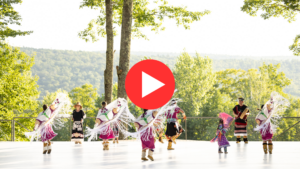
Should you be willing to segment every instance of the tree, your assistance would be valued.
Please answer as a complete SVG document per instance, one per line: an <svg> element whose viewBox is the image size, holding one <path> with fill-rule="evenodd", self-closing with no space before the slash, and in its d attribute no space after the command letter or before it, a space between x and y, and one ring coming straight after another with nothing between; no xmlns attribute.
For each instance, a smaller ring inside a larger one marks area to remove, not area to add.
<svg viewBox="0 0 300 169"><path fill-rule="evenodd" d="M113 28L113 17L112 0L105 0L106 12L106 27L107 41L106 60L106 68L104 72L105 90L105 99L109 104L112 100L112 95L113 87L112 89L113 81L113 62L114 54L113 35L114 37Z"/></svg>
<svg viewBox="0 0 300 169"><path fill-rule="evenodd" d="M113 69L114 47L114 43L113 16L113 0L105 0L105 12L103 20L101 22L102 25L106 24L106 27L104 31L104 29L100 29L102 32L102 36L106 35L107 39L107 42L106 47L107 45L106 54L106 68L104 71L104 79L105 97L105 101L109 104L112 100L112 94L113 74ZM84 6L92 8L96 8L99 6L104 12L103 8L104 4L102 0L84 0L83 4L79 7L83 8ZM83 39L87 41L89 41L89 40L86 35L91 35L92 39L93 42L97 41L96 36L93 34L89 32L91 27L93 27L94 20L89 24L89 28L88 29L84 31L79 33L79 36ZM101 32L98 32L98 36L99 34Z"/></svg>
<svg viewBox="0 0 300 169"><path fill-rule="evenodd" d="M217 72L217 83L219 90L220 88L221 93L229 95L232 101L236 102L238 97L244 97L246 105L249 107L251 112L256 112L256 109L260 107L260 105L265 103L270 97L270 93L275 90L284 96L288 96L282 90L291 83L291 80L287 78L283 72L278 72L279 67L280 69L280 64L274 65L271 64L269 65L264 64L258 68L260 69L250 69L247 71L243 70L229 69L222 71Z"/></svg>
<svg viewBox="0 0 300 169"><path fill-rule="evenodd" d="M23 117L34 116L34 112L30 111L36 109L38 105L37 99L39 95L38 87L37 83L38 77L31 75L31 68L34 63L34 56L30 56L24 53L25 52L20 52L19 48L13 48L7 44L0 42L0 119L9 120L16 116ZM11 128L9 123L5 123L1 128L4 133L10 133ZM16 138L18 138L20 133L24 132L25 128L16 125ZM7 140L11 135L5 134L0 134L0 140ZM20 137L21 141L26 138ZM17 121L22 122L22 119Z"/></svg>
<svg viewBox="0 0 300 169"><path fill-rule="evenodd" d="M123 5L122 25L121 34L121 40L120 53L119 66L117 67L118 83L118 97L127 99L127 96L125 88L125 81L127 74L129 70L130 62L131 39L132 20L133 6L133 0L124 0Z"/></svg>
<svg viewBox="0 0 300 169"><path fill-rule="evenodd" d="M196 57L190 56L187 52L183 52L177 59L173 73L175 80L177 92L176 91L175 96L183 100L179 103L180 107L187 113L187 116L195 116L200 115L201 112L199 112L200 108L203 104L207 102L207 98L211 97L208 91L212 90L215 82L215 75L212 69L212 60L207 57L201 57L197 52Z"/></svg>
<svg viewBox="0 0 300 169"><path fill-rule="evenodd" d="M209 13L206 9L204 12L192 12L187 10L186 7L180 7L168 6L168 1L164 0L155 1L152 5L156 5L154 9L149 9L148 7L150 3L146 0L129 1L125 0L117 0L112 3L113 5L112 9L114 18L113 23L117 25L122 27L123 36L121 32L121 39L124 38L121 41L120 64L117 68L118 79L122 81L119 82L119 90L118 92L120 97L128 98L125 91L125 86L121 87L122 84L125 84L125 78L127 74L129 65L130 57L130 46L131 40L128 41L128 38L132 33L134 37L149 39L140 31L140 28L147 27L151 27L152 31L158 32L166 29L162 25L163 21L167 18L176 20L176 25L183 25L186 29L190 29L189 24L195 21L199 21L201 17ZM108 14L104 12L104 4L102 0L85 0L81 7L89 7L93 9L97 9L100 8L100 15L97 20L93 20L89 23L87 28L83 31L78 34L83 39L87 41L92 40L93 42L98 40L97 35L104 36L109 32L103 28L107 21ZM128 13L130 13L130 18L134 20L129 22L132 24L125 23L128 27L124 28L122 24L124 20L123 15ZM111 47L109 53L113 53L113 49ZM106 37L113 39L112 35ZM124 7L127 8L124 14L124 11ZM110 64L112 64L112 60L109 60ZM114 40L106 40L112 42ZM108 24L111 24L110 19ZM112 86L112 83L107 85ZM109 33L112 33L111 29ZM113 33L116 35L116 32Z"/></svg>
<svg viewBox="0 0 300 169"><path fill-rule="evenodd" d="M270 99L270 95L272 91L276 91L285 97L289 96L283 92L283 89L291 83L290 79L287 78L283 72L278 72L279 67L280 69L280 64L274 65L270 64L268 65L264 64L258 68L260 69L250 69L247 71L243 70L229 69L217 72L216 90L219 90L223 96L224 100L228 100L226 104L228 108L224 107L224 111L232 115L232 109L237 103L237 97L245 97L245 103L250 110L250 117L255 117L258 111L257 110L261 105L266 103L266 101ZM248 119L248 138L254 140L260 140L261 136L257 132L253 132L253 128L257 125L254 119ZM217 102L218 105L223 105L221 101L214 100L213 103ZM229 138L233 138L233 134L228 134Z"/></svg>
<svg viewBox="0 0 300 169"><path fill-rule="evenodd" d="M289 118L285 119L281 119L281 123L280 123L276 133L275 132L274 138L276 138L276 142L277 140L284 141L299 141L300 139L300 126L299 124L295 126L290 129L289 128L295 124L299 122L299 119L292 118ZM300 99L298 98L289 97L290 103L290 105L286 111L284 112L284 116L287 117L299 117L300 114L298 110L299 110L300 106ZM278 138L275 137L277 137L278 135Z"/></svg>
<svg viewBox="0 0 300 169"><path fill-rule="evenodd" d="M31 76L31 68L34 63L34 56L29 56L17 48L13 48L7 44L1 42L0 47L0 82L0 119L11 119L14 115L13 111L15 110L21 113L25 110L31 109L35 109L37 105L35 99L37 99L39 94L37 82L38 78L37 76Z"/></svg>
<svg viewBox="0 0 300 169"><path fill-rule="evenodd" d="M19 25L21 25L20 21L22 20L21 17L17 11L16 12L12 6L14 4L21 4L22 2L22 0L2 0L0 3L0 38L1 40L5 40L8 37L24 36L29 34L33 32L31 31L26 31L14 30L8 27L8 25L14 24Z"/></svg>
<svg viewBox="0 0 300 169"><path fill-rule="evenodd" d="M94 86L90 84L85 84L80 87L77 87L71 90L69 94L70 98L72 99L72 103L75 104L78 102L82 103L83 109L87 115L87 116L91 116L89 115L94 112L95 106L95 102L98 96L97 91L96 93L97 89L92 87Z"/></svg>
<svg viewBox="0 0 300 169"><path fill-rule="evenodd" d="M295 19L296 15L300 12L300 1L298 0L245 0L243 5L241 9L242 11L247 13L251 16L256 16L259 11L264 11L261 15L262 18L267 19L271 18L272 17L283 17L283 18L288 20L288 22L291 22L297 20ZM300 35L297 35L295 39L293 44L290 47L290 48L296 56L300 56L300 42L299 44Z"/></svg>

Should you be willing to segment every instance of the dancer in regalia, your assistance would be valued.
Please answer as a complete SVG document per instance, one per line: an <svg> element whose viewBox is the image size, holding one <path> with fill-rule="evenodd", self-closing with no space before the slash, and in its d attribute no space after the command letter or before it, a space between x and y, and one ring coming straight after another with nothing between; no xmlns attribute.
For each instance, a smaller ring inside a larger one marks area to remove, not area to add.
<svg viewBox="0 0 300 169"><path fill-rule="evenodd" d="M113 125L113 132L114 134L113 143L120 143L118 142L119 134L119 130L117 126L118 125Z"/></svg>
<svg viewBox="0 0 300 169"><path fill-rule="evenodd" d="M146 152L148 149L148 158L152 161L154 161L153 154L155 147L155 133L154 124L155 122L151 124L152 121L155 121L155 117L157 116L158 112L157 110L150 110L144 109L144 113L139 117L137 119L134 124L136 128L137 131L141 131L140 136L142 144L142 156L141 160L145 161L149 161L148 160L146 157ZM144 128L148 127L148 129L146 129ZM143 128L144 130L142 133Z"/></svg>
<svg viewBox="0 0 300 169"><path fill-rule="evenodd" d="M180 108L177 105L177 101L176 99L172 99L171 101L171 105L169 106L168 107L166 113L165 111L165 115L167 120L167 129L165 133L166 136L168 140L168 150L174 150L174 148L172 148L172 143L173 141L175 145L176 143L176 138L178 130L179 125L177 115L178 113L182 113L184 121L185 119L186 121L186 115L184 111Z"/></svg>
<svg viewBox="0 0 300 169"><path fill-rule="evenodd" d="M223 153L221 149L224 148L225 154L227 154L227 147L231 146L230 145L225 135L229 129L230 126L233 120L233 118L229 115L225 113L220 113L219 116L220 119L219 122L216 133L216 137L211 140L211 142L215 142L217 139L219 148L218 149L218 153Z"/></svg>
<svg viewBox="0 0 300 169"><path fill-rule="evenodd" d="M242 136L244 141L247 145L248 141L247 136L247 117L249 114L249 110L245 104L244 106L244 100L243 98L239 98L239 104L237 105L233 108L233 112L235 119L235 125L234 136L236 136L236 143L240 143L241 141L241 136Z"/></svg>
<svg viewBox="0 0 300 169"><path fill-rule="evenodd" d="M100 134L99 138L103 140L103 150L109 150L109 139L113 139L114 138L114 134L112 129L111 129L110 125L107 125L107 129L106 129L107 131L103 133ZM109 111L110 110L106 109L107 104L106 102L102 102L102 108L99 110L96 121L96 125L98 126L102 123L104 123L106 122L102 120L104 119L98 118L98 117L102 115L107 116L107 113L109 113ZM114 108L112 111L113 115L113 116L117 113Z"/></svg>
<svg viewBox="0 0 300 169"><path fill-rule="evenodd" d="M83 127L83 121L86 116L82 109L82 107L80 103L78 101L76 105L74 105L75 110L73 110L72 118L73 122L72 135L72 139L70 140L75 142L75 144L82 144L83 140L84 142Z"/></svg>
<svg viewBox="0 0 300 169"><path fill-rule="evenodd" d="M56 127L59 126L63 126L63 122L59 120L61 119L60 118L56 118L58 114L58 113L62 112L67 113L69 110L68 106L69 107L71 103L69 99L66 94L62 93L59 93L58 96L52 104L48 107L46 106L48 105L43 105L43 110L38 116L36 119L34 130L33 132L26 132L25 135L33 141L35 137L37 141L40 138L43 143L43 154L47 154L46 153L50 154L52 150L51 141L51 140L58 134L53 131L52 126Z"/></svg>
<svg viewBox="0 0 300 169"><path fill-rule="evenodd" d="M43 154L47 154L46 153L50 154L52 149L51 144L51 140L58 134L54 132L51 125L47 124L46 126L41 129L42 131L40 132L47 132L46 134L42 134L41 136L41 140L43 143ZM52 117L53 113L55 110L55 108L53 104L49 106L50 116L50 117L45 113L48 108L47 105L43 105L43 112L40 113L36 119L34 130L35 131L37 130L40 125L46 122L47 122L48 119Z"/></svg>
<svg viewBox="0 0 300 169"><path fill-rule="evenodd" d="M129 122L134 121L135 119L133 115L130 112L128 108L127 102L125 99L119 98L118 99L114 101L107 105L107 103L106 102L102 102L102 107L98 112L97 118L96 119L96 123L93 129L91 129L87 127L87 133L86 137L89 137L88 141L91 141L92 139L96 139L97 134L100 134L99 138L104 140L103 141L103 150L109 150L109 144L108 140L111 139L115 138L113 130L111 129L111 125L114 126L114 125L118 127L120 133L121 132L126 132L127 128L127 126L130 126Z"/></svg>
<svg viewBox="0 0 300 169"><path fill-rule="evenodd" d="M255 119L258 125L254 130L260 132L262 137L263 143L263 150L266 155L269 151L269 154L272 154L273 146L272 139L273 135L276 131L278 120L281 118L280 113L283 113L285 109L289 106L289 101L280 95L276 92L272 92L270 100L264 105L261 106L261 109Z"/></svg>
<svg viewBox="0 0 300 169"><path fill-rule="evenodd" d="M133 133L127 132L125 134L126 137L130 136L134 138L140 138L142 143L142 158L140 158L144 161L147 161L146 154L147 149L148 151L148 158L153 161L154 161L153 154L155 146L155 130L160 132L163 131L165 118L164 113L169 109L167 109L170 102L168 102L163 106L159 109L151 110L144 109L144 113L136 119L134 124L136 128L137 131Z"/></svg>

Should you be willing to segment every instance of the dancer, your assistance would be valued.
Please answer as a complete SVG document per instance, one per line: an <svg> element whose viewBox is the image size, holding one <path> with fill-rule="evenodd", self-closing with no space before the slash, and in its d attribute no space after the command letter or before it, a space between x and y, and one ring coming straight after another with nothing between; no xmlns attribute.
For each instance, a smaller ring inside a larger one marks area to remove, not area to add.
<svg viewBox="0 0 300 169"><path fill-rule="evenodd" d="M111 125L107 125L107 131L104 133L100 134L99 138L103 140L103 150L109 150L109 139L113 139L114 138L114 134L110 126ZM97 117L96 122L95 122L98 127L101 123L105 123L104 124L108 121L105 122L101 117L101 116L107 118L106 116L107 116L110 111L111 110L106 109L107 104L106 102L102 102L102 107L99 111ZM112 111L112 115L114 116L117 112L115 111L115 107Z"/></svg>
<svg viewBox="0 0 300 169"><path fill-rule="evenodd" d="M132 136L130 137L136 138L140 138L142 143L142 158L140 158L144 161L149 161L146 157L146 152L148 148L148 158L153 161L154 161L153 154L155 146L154 144L155 142L155 130L159 131L163 131L164 127L163 123L165 118L166 117L162 114L167 111L168 104L169 106L170 100L169 102L159 109L151 110L144 109L144 113L136 119L134 124L135 126L137 131L133 133L127 132L125 133L125 137Z"/></svg>
<svg viewBox="0 0 300 169"><path fill-rule="evenodd" d="M48 109L47 105L43 105L43 110L38 116L36 119L34 130L33 132L26 132L25 135L33 141L35 137L37 141L40 138L43 143L43 154L47 154L46 153L50 154L52 150L51 141L51 140L58 134L53 131L52 126L52 125L57 126L63 126L63 122L59 120L61 119L59 118L54 118L59 114L57 113L62 112L66 113L69 111L69 107L71 103L67 95L67 94L62 93L58 93L58 96L52 104L51 104Z"/></svg>
<svg viewBox="0 0 300 169"><path fill-rule="evenodd" d="M263 143L263 150L266 155L269 151L269 154L272 154L273 146L272 139L273 135L276 131L278 120L281 118L280 113L284 112L284 111L289 105L289 104L288 100L283 97L276 92L272 92L271 95L271 99L264 105L262 105L260 111L256 117L256 121L258 125L254 130L260 132L262 137Z"/></svg>
<svg viewBox="0 0 300 169"><path fill-rule="evenodd" d="M151 124L151 122L156 120L155 117L157 116L158 112L157 110L150 110L144 109L144 113L140 116L137 119L134 124L136 128L137 131L141 131L140 136L142 144L142 156L141 160L145 161L149 161L148 160L146 157L146 152L148 149L148 158L152 161L154 161L153 154L155 147L155 135L154 124L155 122ZM145 128L149 127L146 130ZM143 128L144 130L142 133Z"/></svg>
<svg viewBox="0 0 300 169"><path fill-rule="evenodd" d="M41 140L43 143L43 154L46 154L48 151L48 154L50 154L52 149L51 144L51 140L58 134L54 132L51 125L47 124L46 126L42 128L42 132L48 132L45 134L41 135ZM34 131L36 131L41 124L47 122L48 119L52 118L53 114L53 113L55 110L55 108L53 104L51 105L49 109L50 111L50 117L45 113L48 108L48 106L44 104L43 107L43 112L40 113L36 119Z"/></svg>
<svg viewBox="0 0 300 169"><path fill-rule="evenodd" d="M74 105L75 110L73 110L72 117L73 115L72 121L73 119L72 137L71 141L74 141L76 145L77 143L82 144L83 140L84 142L83 127L83 120L86 116L82 109L82 106L78 101L77 104Z"/></svg>
<svg viewBox="0 0 300 169"><path fill-rule="evenodd" d="M215 142L217 139L219 148L218 149L218 153L223 153L221 149L224 148L225 155L226 154L228 154L227 149L230 145L225 135L227 131L228 131L231 124L233 120L233 118L227 114L225 113L220 113L219 117L222 118L219 121L219 122L216 133L216 137L211 140L211 142Z"/></svg>
<svg viewBox="0 0 300 169"><path fill-rule="evenodd" d="M249 114L249 110L245 104L244 106L244 98L239 98L239 104L234 107L233 110L234 115L235 119L235 125L234 136L236 136L236 143L240 143L241 141L241 136L243 136L244 143L247 144L248 144L247 133L247 117Z"/></svg>
<svg viewBox="0 0 300 169"><path fill-rule="evenodd" d="M114 135L113 142L114 144L116 142L118 145L119 141L118 143L119 134L119 130L117 126L115 125L113 125L113 131Z"/></svg>
<svg viewBox="0 0 300 169"><path fill-rule="evenodd" d="M115 138L114 133L110 126L113 125L117 126L119 132L126 132L127 128L127 126L130 126L129 122L134 121L135 119L133 115L130 112L128 108L127 102L125 99L119 98L118 99L114 101L107 105L107 103L106 102L102 102L102 107L98 112L97 118L96 119L96 123L93 129L91 129L87 127L87 133L86 137L91 137L87 140L90 141L94 138L95 140L98 133L100 134L99 138L104 140L103 141L103 150L109 150L109 144L108 140Z"/></svg>
<svg viewBox="0 0 300 169"><path fill-rule="evenodd" d="M165 133L166 136L168 140L168 150L174 150L174 148L172 148L172 143L173 141L175 145L176 143L176 137L179 125L177 115L178 113L182 113L184 121L186 120L186 115L184 111L180 108L177 105L177 101L176 99L172 99L171 101L171 105L168 107L166 113L165 111L165 115L167 119L167 129Z"/></svg>

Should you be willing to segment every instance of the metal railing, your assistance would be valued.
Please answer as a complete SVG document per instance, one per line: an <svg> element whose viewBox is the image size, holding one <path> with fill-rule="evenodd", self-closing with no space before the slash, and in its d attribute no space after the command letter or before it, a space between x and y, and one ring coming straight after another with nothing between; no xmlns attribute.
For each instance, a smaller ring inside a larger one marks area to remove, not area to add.
<svg viewBox="0 0 300 169"><path fill-rule="evenodd" d="M0 120L0 124L5 123L10 123L11 125L12 126L13 126L13 120ZM10 135L11 140L10 141L14 140L13 139L12 135L11 134L12 133L13 133L12 129L13 130L11 126L11 131L10 129L11 133L10 132L11 137ZM0 134L4 132L6 132L1 129L1 124L0 126L0 131L1 133Z"/></svg>
<svg viewBox="0 0 300 169"><path fill-rule="evenodd" d="M181 125L185 130L184 135L183 133L178 139L193 140L210 140L215 136L215 132L218 124L218 117L187 117L187 121L183 121L181 117L179 120ZM2 140L0 134L0 140L5 141L24 141L28 140L25 136L23 132L32 131L34 126L35 120L36 117L15 117L11 120L0 120L0 130L2 124L6 124L6 129L11 123L11 130L6 130L1 132L6 132L6 139L10 135L11 140ZM300 141L300 123L300 117L282 117L281 121L285 124L279 125L279 131L274 135L273 140L294 141ZM71 141L72 125L72 118L60 117L66 119L65 122L64 128L53 129L58 133L58 136L53 139L55 141ZM252 130L256 125L254 117L248 117L248 123L247 127L248 135L249 140L253 140L258 141L261 139L260 133ZM88 117L84 120L83 127L85 128L88 126L93 127L95 123L95 117ZM231 127L226 136L229 141L232 141L236 138L233 136L234 130L234 123ZM128 128L128 131L133 132L136 130L133 128ZM284 138L286 137L295 137L293 138Z"/></svg>

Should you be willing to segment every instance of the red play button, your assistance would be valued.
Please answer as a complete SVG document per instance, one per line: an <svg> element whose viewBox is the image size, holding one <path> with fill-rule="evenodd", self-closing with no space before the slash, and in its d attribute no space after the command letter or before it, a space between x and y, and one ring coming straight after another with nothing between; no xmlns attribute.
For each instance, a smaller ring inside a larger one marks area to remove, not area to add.
<svg viewBox="0 0 300 169"><path fill-rule="evenodd" d="M126 92L130 100L136 105L142 108L147 109L155 109L161 107L168 102L171 98L174 92L175 88L175 80L173 75L170 69L163 63L159 61L150 59L152 60L147 60L141 61L134 65L129 71L126 77L125 84Z"/></svg>

